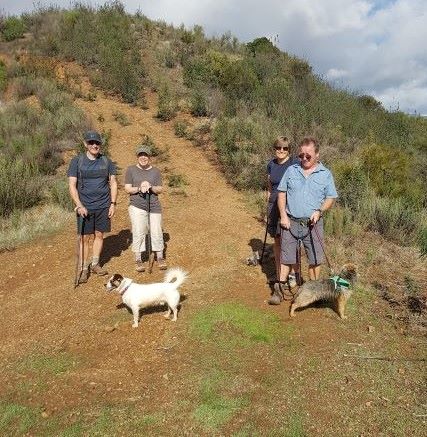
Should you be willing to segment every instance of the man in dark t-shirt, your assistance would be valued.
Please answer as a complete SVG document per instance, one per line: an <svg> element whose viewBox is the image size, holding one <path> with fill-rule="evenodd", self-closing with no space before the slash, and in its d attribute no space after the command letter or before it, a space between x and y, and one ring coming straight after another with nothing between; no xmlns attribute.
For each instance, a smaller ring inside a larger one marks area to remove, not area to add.
<svg viewBox="0 0 427 437"><path fill-rule="evenodd" d="M89 276L89 270L98 275L104 275L109 273L98 264L103 245L104 233L111 231L111 218L115 212L117 196L116 168L112 161L100 153L102 142L100 134L95 131L87 131L84 136L84 141L86 152L73 158L68 169L69 186L70 194L76 206L78 232L82 237L80 241L80 251L81 271L78 283L86 283ZM89 265L89 241L93 237L93 250L91 263Z"/></svg>

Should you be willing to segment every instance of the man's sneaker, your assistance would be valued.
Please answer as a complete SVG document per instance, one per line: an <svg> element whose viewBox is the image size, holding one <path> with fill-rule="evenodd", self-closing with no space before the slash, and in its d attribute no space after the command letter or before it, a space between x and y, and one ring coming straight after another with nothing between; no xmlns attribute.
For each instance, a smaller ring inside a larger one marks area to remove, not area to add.
<svg viewBox="0 0 427 437"><path fill-rule="evenodd" d="M167 269L167 265L165 260L162 258L157 260L158 268L161 270L165 270Z"/></svg>
<svg viewBox="0 0 427 437"><path fill-rule="evenodd" d="M108 271L104 269L103 270L99 264L95 264L97 265L91 265L91 272L92 272L100 276L103 276L108 274Z"/></svg>
<svg viewBox="0 0 427 437"><path fill-rule="evenodd" d="M89 276L89 270L87 269L83 269L80 274L80 275L78 283L80 284L87 283Z"/></svg>
<svg viewBox="0 0 427 437"><path fill-rule="evenodd" d="M145 271L145 267L144 263L140 260L139 260L135 262L137 263L136 264L135 268L137 272L143 272Z"/></svg>

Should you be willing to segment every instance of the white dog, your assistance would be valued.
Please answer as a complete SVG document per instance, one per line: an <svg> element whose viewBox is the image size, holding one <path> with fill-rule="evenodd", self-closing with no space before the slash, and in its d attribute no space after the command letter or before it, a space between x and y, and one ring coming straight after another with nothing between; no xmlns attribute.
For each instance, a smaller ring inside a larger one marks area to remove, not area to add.
<svg viewBox="0 0 427 437"><path fill-rule="evenodd" d="M131 309L133 314L133 323L132 327L138 327L139 309L150 306L164 304L165 302L168 306L168 313L164 316L168 319L173 311L173 321L177 321L177 310L180 300L180 295L178 289L187 277L187 273L178 267L167 271L165 275L164 282L160 283L144 284L134 283L130 278L125 278L119 274L114 274L109 280L106 285L107 291L117 290L121 294L123 303Z"/></svg>

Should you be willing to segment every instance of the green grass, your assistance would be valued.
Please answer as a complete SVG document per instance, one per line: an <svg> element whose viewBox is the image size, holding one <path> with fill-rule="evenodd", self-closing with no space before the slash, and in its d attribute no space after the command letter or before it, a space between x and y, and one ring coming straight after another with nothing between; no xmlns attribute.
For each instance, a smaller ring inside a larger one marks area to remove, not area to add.
<svg viewBox="0 0 427 437"><path fill-rule="evenodd" d="M247 347L259 343L265 343L270 344L286 335L278 317L269 313L250 308L242 304L230 302L214 306L207 309L202 309L195 315L191 321L191 332L193 336L203 341L213 340L220 346L229 346L238 345Z"/></svg>
<svg viewBox="0 0 427 437"><path fill-rule="evenodd" d="M212 430L218 429L232 418L234 414L247 404L247 400L242 396L233 397L224 393L225 389L231 382L230 378L226 373L215 371L204 377L202 381L200 389L200 401L193 414L194 419L202 424L203 427Z"/></svg>
<svg viewBox="0 0 427 437"><path fill-rule="evenodd" d="M22 435L27 433L37 422L40 415L40 410L14 403L4 403L0 403L0 431L4 435Z"/></svg>
<svg viewBox="0 0 427 437"><path fill-rule="evenodd" d="M76 367L77 363L76 358L66 353L61 353L59 354L53 354L49 355L45 354L31 354L21 359L18 363L16 367L18 371L25 372L43 374L58 375L62 374Z"/></svg>
<svg viewBox="0 0 427 437"><path fill-rule="evenodd" d="M132 124L130 120L127 116L127 115L121 112L114 112L113 115L114 120L118 122L121 126L128 126Z"/></svg>

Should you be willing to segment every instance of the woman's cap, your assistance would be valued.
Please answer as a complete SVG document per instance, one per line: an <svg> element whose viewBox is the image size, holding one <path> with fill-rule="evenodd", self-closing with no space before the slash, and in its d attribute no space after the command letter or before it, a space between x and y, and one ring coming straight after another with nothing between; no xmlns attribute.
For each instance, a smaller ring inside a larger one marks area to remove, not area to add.
<svg viewBox="0 0 427 437"><path fill-rule="evenodd" d="M136 155L138 156L141 154L145 154L148 156L152 156L152 152L150 147L146 145L141 145L137 147L136 151Z"/></svg>

